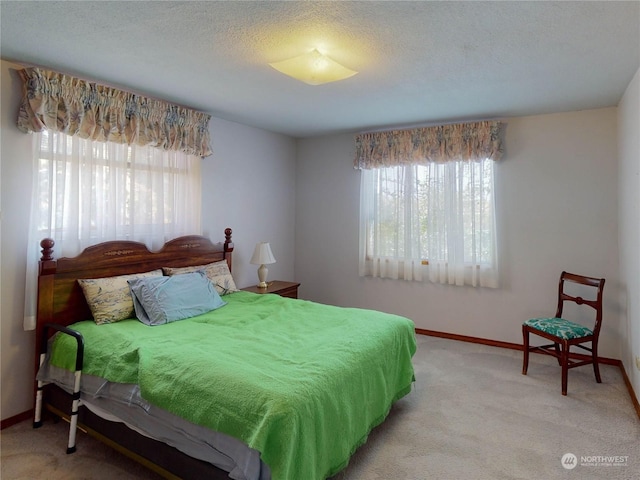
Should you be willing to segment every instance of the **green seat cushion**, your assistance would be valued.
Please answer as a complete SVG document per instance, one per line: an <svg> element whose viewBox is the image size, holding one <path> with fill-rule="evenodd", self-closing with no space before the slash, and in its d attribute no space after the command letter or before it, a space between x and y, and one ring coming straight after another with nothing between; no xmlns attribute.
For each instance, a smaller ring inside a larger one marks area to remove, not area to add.
<svg viewBox="0 0 640 480"><path fill-rule="evenodd" d="M594 334L592 330L580 324L560 318L534 318L524 322L524 324L534 329L539 330L566 340L584 337Z"/></svg>

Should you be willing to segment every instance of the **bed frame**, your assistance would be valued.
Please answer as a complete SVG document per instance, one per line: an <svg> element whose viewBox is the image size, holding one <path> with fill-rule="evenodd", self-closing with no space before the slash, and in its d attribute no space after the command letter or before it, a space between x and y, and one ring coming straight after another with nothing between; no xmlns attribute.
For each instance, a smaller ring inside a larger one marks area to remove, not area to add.
<svg viewBox="0 0 640 480"><path fill-rule="evenodd" d="M226 228L224 242L215 244L203 236L185 236L169 241L157 252L150 252L143 243L127 241L111 241L89 247L76 257L54 259L54 240L48 239L41 240L42 256L39 266L36 338L36 370L39 366L43 342L56 331L45 326L52 323L63 326L91 318L91 313L77 280L83 278L97 278L145 272L165 267L178 267L199 265L226 260L231 271L233 244L231 239L232 229ZM167 478L225 480L229 478L226 472L208 463L193 458L172 447L139 434L123 424L104 420L81 405L77 416L79 428ZM67 420L71 418L73 397L52 383L42 388L42 406L44 411ZM75 447L67 452L75 451Z"/></svg>

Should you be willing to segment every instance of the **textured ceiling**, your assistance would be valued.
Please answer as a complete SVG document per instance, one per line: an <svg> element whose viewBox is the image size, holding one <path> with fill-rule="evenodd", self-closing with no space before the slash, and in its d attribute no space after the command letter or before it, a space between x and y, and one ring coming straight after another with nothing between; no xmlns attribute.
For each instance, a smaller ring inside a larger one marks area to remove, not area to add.
<svg viewBox="0 0 640 480"><path fill-rule="evenodd" d="M640 1L581 2L549 1L524 2L336 1L330 2L230 1L42 2L1 0L0 7L2 59L38 65L189 106L222 118L298 137L390 127L588 109L616 105L640 64ZM348 80L317 86L305 85L272 69L267 64L298 55L315 47L359 73Z"/></svg>

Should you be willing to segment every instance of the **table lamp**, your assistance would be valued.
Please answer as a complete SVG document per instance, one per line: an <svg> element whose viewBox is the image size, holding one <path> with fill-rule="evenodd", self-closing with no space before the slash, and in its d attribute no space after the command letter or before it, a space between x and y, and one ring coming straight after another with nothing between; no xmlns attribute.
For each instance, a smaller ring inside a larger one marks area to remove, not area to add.
<svg viewBox="0 0 640 480"><path fill-rule="evenodd" d="M269 242L261 242L256 245L252 258L251 256L250 264L259 265L258 272L257 270L259 282L257 286L260 288L267 288L267 282L268 268L264 265L268 264L272 264L276 262L271 250Z"/></svg>

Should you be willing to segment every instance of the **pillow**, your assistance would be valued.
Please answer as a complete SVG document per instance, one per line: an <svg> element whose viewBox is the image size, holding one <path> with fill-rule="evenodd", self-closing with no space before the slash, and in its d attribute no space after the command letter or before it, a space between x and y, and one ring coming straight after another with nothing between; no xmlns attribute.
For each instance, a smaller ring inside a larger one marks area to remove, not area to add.
<svg viewBox="0 0 640 480"><path fill-rule="evenodd" d="M91 279L78 279L88 305L91 311L96 324L114 323L134 316L134 307L127 280L141 277L162 276L162 270L158 269L150 272L135 274L101 278Z"/></svg>
<svg viewBox="0 0 640 480"><path fill-rule="evenodd" d="M171 267L163 267L164 274L169 276L194 272L199 270L203 271L214 286L216 290L220 295L224 295L238 291L228 266L226 260L198 266L173 268Z"/></svg>
<svg viewBox="0 0 640 480"><path fill-rule="evenodd" d="M151 326L165 324L202 314L226 305L202 270L181 275L131 279L129 283L137 318L143 323Z"/></svg>

